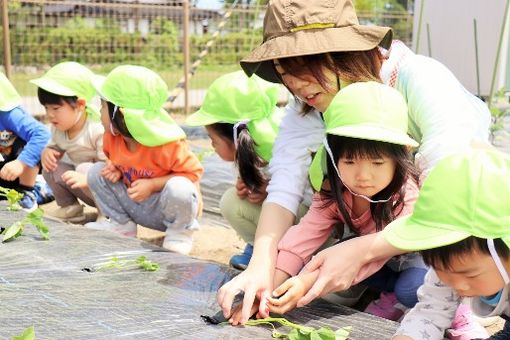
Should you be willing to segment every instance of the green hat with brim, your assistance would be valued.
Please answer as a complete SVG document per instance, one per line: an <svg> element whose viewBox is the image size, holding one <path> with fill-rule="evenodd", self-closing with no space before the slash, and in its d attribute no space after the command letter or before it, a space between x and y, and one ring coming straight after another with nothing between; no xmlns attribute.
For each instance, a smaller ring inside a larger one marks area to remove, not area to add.
<svg viewBox="0 0 510 340"><path fill-rule="evenodd" d="M122 65L112 70L102 82L96 81L94 84L99 95L107 101L121 108L127 128L135 140L141 144L150 147L163 145L186 137L185 133L162 107L168 96L168 87L161 77L151 70L142 66Z"/></svg>
<svg viewBox="0 0 510 340"><path fill-rule="evenodd" d="M10 111L16 107L21 105L21 98L11 83L4 74L0 72L0 111L6 112Z"/></svg>
<svg viewBox="0 0 510 340"><path fill-rule="evenodd" d="M76 62L62 62L49 69L42 77L31 80L29 81L38 87L50 93L57 95L70 97L74 96L86 100L86 110L90 117L96 120L100 118L99 109L91 102L97 93L92 83L99 81L103 77L95 74L86 67Z"/></svg>
<svg viewBox="0 0 510 340"><path fill-rule="evenodd" d="M388 242L396 248L413 251L436 248L453 244L472 236L487 239L494 239L501 238L510 248L510 155L495 150L479 149L473 149L466 152L443 159L432 170L426 179L421 189L412 214L394 221L385 228L383 234Z"/></svg>
<svg viewBox="0 0 510 340"><path fill-rule="evenodd" d="M201 108L186 119L186 124L192 126L205 126L217 123L226 123L235 124L241 122L246 122L249 132L256 144L256 153L268 162L271 157L272 146L276 137L283 113L277 107L278 96L281 88L279 85L267 82L256 76L248 77L241 71L224 75L215 80L208 89L207 93Z"/></svg>
<svg viewBox="0 0 510 340"><path fill-rule="evenodd" d="M384 142L415 147L420 144L407 135L408 123L408 113L406 101L398 91L386 85L375 82L359 82L351 84L340 90L324 113L324 120L327 134L360 139ZM326 159L327 153L322 145L316 153L309 170L309 175L312 186L316 191L320 190L326 169Z"/></svg>

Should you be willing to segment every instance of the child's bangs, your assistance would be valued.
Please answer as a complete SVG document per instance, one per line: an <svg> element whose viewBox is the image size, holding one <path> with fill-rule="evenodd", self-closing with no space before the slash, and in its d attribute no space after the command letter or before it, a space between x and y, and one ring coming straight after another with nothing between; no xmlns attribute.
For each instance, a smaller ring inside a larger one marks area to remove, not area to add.
<svg viewBox="0 0 510 340"><path fill-rule="evenodd" d="M357 159L379 159L385 156L385 157L396 158L397 155L401 153L404 146L394 144L385 142L376 141L338 136L328 135L328 142L331 148L338 156L338 158Z"/></svg>
<svg viewBox="0 0 510 340"><path fill-rule="evenodd" d="M71 105L75 104L78 98L75 96L63 96L52 93L45 90L39 87L38 90L38 98L41 105L62 105L63 103L67 103Z"/></svg>

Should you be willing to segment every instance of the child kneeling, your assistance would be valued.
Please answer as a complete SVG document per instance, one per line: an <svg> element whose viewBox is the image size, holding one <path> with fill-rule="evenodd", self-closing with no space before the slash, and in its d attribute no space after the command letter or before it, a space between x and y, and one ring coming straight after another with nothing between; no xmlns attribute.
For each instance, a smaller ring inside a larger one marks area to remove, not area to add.
<svg viewBox="0 0 510 340"><path fill-rule="evenodd" d="M162 107L167 97L168 89L164 81L154 72L144 67L125 65L114 69L97 89L102 101L101 120L105 129L103 144L105 153L108 158L107 163L98 163L91 168L88 175L88 182L98 207L108 220L86 224L88 228L113 231L128 236L136 236L137 224L150 228L167 232L162 246L168 250L188 255L192 247L192 232L198 228L197 218L200 200L198 184L203 172L203 168L196 156L189 150L185 134Z"/></svg>

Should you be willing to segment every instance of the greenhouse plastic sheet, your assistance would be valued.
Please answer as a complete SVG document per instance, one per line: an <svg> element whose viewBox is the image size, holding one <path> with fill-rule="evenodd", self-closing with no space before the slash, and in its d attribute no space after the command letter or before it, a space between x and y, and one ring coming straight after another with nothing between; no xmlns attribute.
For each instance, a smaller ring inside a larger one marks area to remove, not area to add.
<svg viewBox="0 0 510 340"><path fill-rule="evenodd" d="M215 300L217 288L238 273L223 265L174 254L142 241L114 234L46 220L50 230L50 240L43 241L34 227L27 226L23 235L12 241L0 244L0 339L10 339L32 325L35 329L36 339L271 339L271 330L264 326L248 327L233 327L229 325L210 325L205 323L199 315L214 315L219 309ZM319 302L286 315L291 321L310 326L328 326L335 329L345 326L353 326L350 339L387 339L393 334L397 324L349 309ZM160 264L160 269L152 273L137 268L97 270L98 266L115 256L121 259L134 259L141 255ZM9 212L4 205L0 205L1 226L7 226L24 216L23 212Z"/></svg>

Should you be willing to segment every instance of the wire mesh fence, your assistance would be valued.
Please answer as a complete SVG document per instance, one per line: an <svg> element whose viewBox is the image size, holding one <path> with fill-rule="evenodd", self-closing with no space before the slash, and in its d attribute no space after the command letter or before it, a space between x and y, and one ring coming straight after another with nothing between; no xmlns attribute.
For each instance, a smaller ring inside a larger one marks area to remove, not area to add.
<svg viewBox="0 0 510 340"><path fill-rule="evenodd" d="M190 78L188 94L189 102L192 107L199 106L210 83L222 74L239 69L239 60L261 42L263 18L266 6L256 3L234 2L235 6L220 1L215 8L199 8L192 2L187 16L181 0L10 0L6 6L10 41L10 60L12 64L11 80L24 98L26 106L32 111L42 111L35 100L36 88L27 81L40 75L51 66L61 61L72 60L82 63L100 74L105 74L117 65L129 63L146 66L155 70L164 78L170 89L174 88L183 76L184 64L184 42L189 41L190 63L196 61L202 53L201 62L195 74ZM358 12L360 21L365 24L387 25L394 28L396 37L406 42L410 41L412 30L412 12L390 9L377 12ZM184 103L180 93L173 108L180 109ZM0 48L4 63L7 50L4 43ZM188 35L184 36L184 22L188 23ZM205 46L209 46L207 53L203 53ZM3 19L2 30L7 26Z"/></svg>

